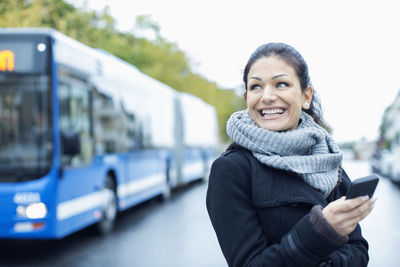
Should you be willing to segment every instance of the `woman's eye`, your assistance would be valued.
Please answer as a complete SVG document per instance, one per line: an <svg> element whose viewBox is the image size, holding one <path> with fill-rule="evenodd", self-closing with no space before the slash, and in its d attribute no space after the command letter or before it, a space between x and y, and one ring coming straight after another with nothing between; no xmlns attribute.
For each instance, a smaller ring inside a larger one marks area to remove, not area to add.
<svg viewBox="0 0 400 267"><path fill-rule="evenodd" d="M278 82L276 86L279 88L289 87L288 86L290 85L288 83L284 82Z"/></svg>
<svg viewBox="0 0 400 267"><path fill-rule="evenodd" d="M253 84L255 85L250 86L250 90L259 90L263 88L259 85L257 84Z"/></svg>

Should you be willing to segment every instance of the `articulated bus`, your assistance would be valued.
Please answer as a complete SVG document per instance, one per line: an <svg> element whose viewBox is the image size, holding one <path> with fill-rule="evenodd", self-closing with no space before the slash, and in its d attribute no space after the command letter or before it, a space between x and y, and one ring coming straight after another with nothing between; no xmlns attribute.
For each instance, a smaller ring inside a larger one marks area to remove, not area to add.
<svg viewBox="0 0 400 267"><path fill-rule="evenodd" d="M95 223L101 233L108 233L112 230L117 213L154 197L168 198L173 188L207 176L211 162L216 155L217 135L216 109L193 95L178 92L172 88L142 73L134 66L104 51L91 48L52 29L34 28L0 28L0 238L59 239Z"/></svg>

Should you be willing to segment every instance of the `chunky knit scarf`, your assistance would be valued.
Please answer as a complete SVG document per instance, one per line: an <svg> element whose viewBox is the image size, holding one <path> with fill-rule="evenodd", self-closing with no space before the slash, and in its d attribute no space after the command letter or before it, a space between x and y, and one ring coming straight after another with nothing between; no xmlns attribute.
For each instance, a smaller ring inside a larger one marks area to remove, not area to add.
<svg viewBox="0 0 400 267"><path fill-rule="evenodd" d="M299 126L296 129L283 132L270 131L259 127L255 124L247 109L234 113L227 122L227 133L233 141L251 151L252 153L261 163L271 167L297 173L305 182L322 193L326 198L336 185L338 180L338 172L342 159L342 153L332 138L323 128L316 124L311 116L304 112L301 113Z"/></svg>

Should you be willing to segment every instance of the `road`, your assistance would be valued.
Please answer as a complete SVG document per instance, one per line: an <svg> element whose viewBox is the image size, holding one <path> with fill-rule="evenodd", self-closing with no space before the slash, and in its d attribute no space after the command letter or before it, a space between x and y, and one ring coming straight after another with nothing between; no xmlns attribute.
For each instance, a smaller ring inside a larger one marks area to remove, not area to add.
<svg viewBox="0 0 400 267"><path fill-rule="evenodd" d="M382 176L375 193L377 200L375 207L371 214L361 222L361 225L364 237L368 240L370 248L369 249L370 260L369 267L398 267L400 262L400 255L399 251L400 245L400 210L398 206L400 202L400 186L394 184L388 179ZM370 170L367 162L347 161L343 165L349 175L352 179L363 176L368 175Z"/></svg>
<svg viewBox="0 0 400 267"><path fill-rule="evenodd" d="M59 266L90 267L94 266L115 267L155 267L159 266L170 267L190 266L195 267L216 267L227 266L221 253L206 211L205 204L206 184L198 182L174 192L173 196L170 201L164 203L152 200L133 208L119 216L115 231L112 235L105 237L98 237L91 227L61 240L47 241L33 241L23 240L19 241L7 240L0 241L0 266L15 266L34 267ZM400 210L394 203L400 203L400 187L394 185L384 177L379 183L376 193L378 199L373 213L362 222L363 233L370 245L370 267L390 267L398 266L400 261L400 254L397 250L400 246ZM365 162L347 161L343 163L347 172L352 179L369 174L369 165Z"/></svg>

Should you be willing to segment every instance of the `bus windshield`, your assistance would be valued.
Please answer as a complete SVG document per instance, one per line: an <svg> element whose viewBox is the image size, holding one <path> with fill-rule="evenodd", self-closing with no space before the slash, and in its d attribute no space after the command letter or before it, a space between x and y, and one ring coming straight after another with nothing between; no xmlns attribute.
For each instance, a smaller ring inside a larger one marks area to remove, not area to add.
<svg viewBox="0 0 400 267"><path fill-rule="evenodd" d="M50 169L52 154L52 139L50 79L47 75L0 75L0 182L8 181L12 182L19 181L24 181L39 178L46 174Z"/></svg>

